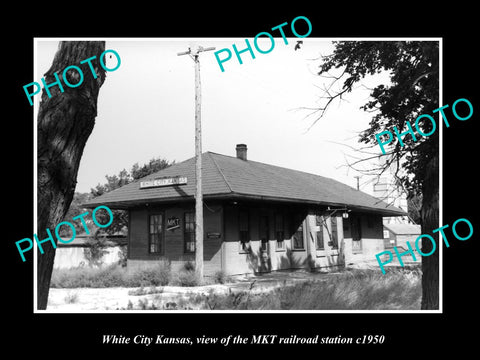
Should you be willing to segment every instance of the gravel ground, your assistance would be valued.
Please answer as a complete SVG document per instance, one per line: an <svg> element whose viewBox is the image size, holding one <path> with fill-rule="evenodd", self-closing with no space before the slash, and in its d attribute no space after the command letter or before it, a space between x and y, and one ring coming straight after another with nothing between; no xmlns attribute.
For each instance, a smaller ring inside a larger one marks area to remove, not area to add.
<svg viewBox="0 0 480 360"><path fill-rule="evenodd" d="M103 288L84 288L62 289L54 288L50 289L47 311L58 312L100 312L126 309L129 303L136 304L140 301L150 300L155 297L162 300L163 303L174 302L185 295L203 294L207 294L213 290L217 293L226 293L230 291L239 291L251 289L252 292L263 292L270 291L279 286L284 286L297 282L315 279L319 280L334 273L313 273L305 271L290 271L288 272L278 272L256 276L242 276L235 278L235 282L227 284L219 284L195 287L182 287L170 286L150 288L151 287L144 288L145 291L154 291L150 294L138 295L134 295L135 291L142 293L139 288L127 288L123 287Z"/></svg>

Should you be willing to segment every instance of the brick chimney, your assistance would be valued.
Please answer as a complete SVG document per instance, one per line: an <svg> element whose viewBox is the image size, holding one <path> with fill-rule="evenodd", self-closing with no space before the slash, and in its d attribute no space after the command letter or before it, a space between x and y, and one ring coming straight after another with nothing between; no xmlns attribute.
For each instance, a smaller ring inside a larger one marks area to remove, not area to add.
<svg viewBox="0 0 480 360"><path fill-rule="evenodd" d="M246 161L247 159L247 145L245 144L237 144L236 147L236 157L242 160Z"/></svg>

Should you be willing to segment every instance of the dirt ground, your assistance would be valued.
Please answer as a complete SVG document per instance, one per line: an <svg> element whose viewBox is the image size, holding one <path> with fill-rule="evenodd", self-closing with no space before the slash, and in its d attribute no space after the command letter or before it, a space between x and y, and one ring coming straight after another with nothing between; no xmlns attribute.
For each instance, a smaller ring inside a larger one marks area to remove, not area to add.
<svg viewBox="0 0 480 360"><path fill-rule="evenodd" d="M251 292L266 292L275 289L276 287L288 285L298 282L310 280L319 280L324 279L332 273L313 273L305 271L290 271L288 272L278 272L266 274L258 276L246 276L238 277L231 283L210 285L195 287L184 287L168 286L152 288L145 288L144 290L149 291L153 290L155 293L143 295L133 295L133 293L140 288L126 288L122 287L106 288L85 288L63 289L54 288L50 289L47 311L58 312L99 312L121 310L127 309L129 302L136 304L141 300L151 300L153 297L160 298L163 303L173 302L187 294L207 294L213 290L217 293L225 293L252 289Z"/></svg>

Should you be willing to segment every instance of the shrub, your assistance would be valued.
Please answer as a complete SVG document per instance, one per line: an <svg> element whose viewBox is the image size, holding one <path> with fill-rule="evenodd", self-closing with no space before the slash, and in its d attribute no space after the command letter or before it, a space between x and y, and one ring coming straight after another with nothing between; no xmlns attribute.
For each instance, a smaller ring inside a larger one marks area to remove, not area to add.
<svg viewBox="0 0 480 360"><path fill-rule="evenodd" d="M109 252L105 246L106 240L102 238L103 239L96 239L93 237L88 237L86 241L90 246L83 249L85 258L87 259L89 266L101 266L103 262L103 257Z"/></svg>
<svg viewBox="0 0 480 360"><path fill-rule="evenodd" d="M55 269L52 273L51 282L50 286L54 288L69 288L86 287L90 287L91 282L91 278L94 272L98 271L97 269L93 269L78 267L79 268L61 269Z"/></svg>
<svg viewBox="0 0 480 360"><path fill-rule="evenodd" d="M179 286L191 287L194 286L199 286L201 283L200 279L196 275L195 271L189 270L185 271L181 271L178 273L177 280Z"/></svg>
<svg viewBox="0 0 480 360"><path fill-rule="evenodd" d="M152 286L163 286L167 285L170 281L171 276L170 263L169 261L161 261L151 265L146 265L132 271L128 273L128 276L126 282L129 285L125 285L133 287L154 285Z"/></svg>
<svg viewBox="0 0 480 360"><path fill-rule="evenodd" d="M189 287L202 285L202 283L196 274L195 269L195 262L190 260L184 262L182 266L178 271L174 273L174 277L172 278L170 283L171 285Z"/></svg>
<svg viewBox="0 0 480 360"><path fill-rule="evenodd" d="M220 270L216 272L215 271L214 278L215 283L220 284L225 284L223 283L227 282L228 278L224 271L222 270Z"/></svg>
<svg viewBox="0 0 480 360"><path fill-rule="evenodd" d="M92 287L119 287L123 286L124 282L125 272L122 268L115 264L114 264L107 267L99 269L95 275L92 275Z"/></svg>
<svg viewBox="0 0 480 360"><path fill-rule="evenodd" d="M183 266L184 270L189 271L194 271L195 269L195 262L191 260L184 262Z"/></svg>
<svg viewBox="0 0 480 360"><path fill-rule="evenodd" d="M126 267L127 265L127 259L128 249L126 245L122 245L119 247L118 254L119 259L118 261L118 265L120 265L122 267Z"/></svg>

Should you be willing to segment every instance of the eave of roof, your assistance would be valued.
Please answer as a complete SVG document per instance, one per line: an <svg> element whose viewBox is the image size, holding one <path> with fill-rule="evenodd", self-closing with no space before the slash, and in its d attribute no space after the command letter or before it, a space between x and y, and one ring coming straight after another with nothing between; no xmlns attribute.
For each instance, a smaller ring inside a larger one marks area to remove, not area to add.
<svg viewBox="0 0 480 360"><path fill-rule="evenodd" d="M400 209L390 206L383 208L372 208L367 206L351 205L343 203L325 202L321 202L305 199L294 199L278 197L273 197L233 193L218 194L203 196L204 201L213 200L231 200L260 201L266 201L280 203L285 203L303 205L308 205L312 207L325 207L344 208L353 211L377 213L386 216L404 216L408 214ZM147 206L153 206L163 204L168 204L186 202L194 202L194 196L184 197L177 197L158 199L154 198L148 199L143 199L135 201L112 201L107 204L99 198L93 199L82 206L89 208L94 208L101 205L108 205L109 208L123 210ZM95 201L97 199L100 201Z"/></svg>

